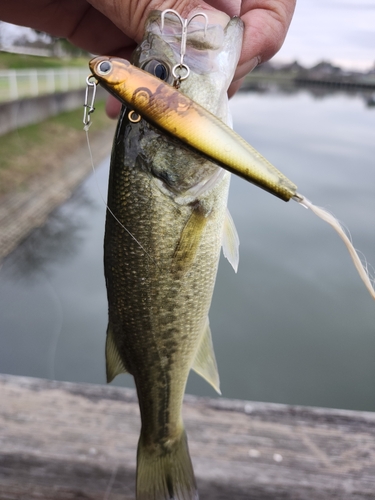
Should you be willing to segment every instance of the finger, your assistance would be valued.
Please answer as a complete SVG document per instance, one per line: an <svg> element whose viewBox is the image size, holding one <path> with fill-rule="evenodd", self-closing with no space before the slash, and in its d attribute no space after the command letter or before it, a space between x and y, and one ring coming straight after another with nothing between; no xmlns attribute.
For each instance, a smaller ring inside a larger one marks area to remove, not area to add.
<svg viewBox="0 0 375 500"><path fill-rule="evenodd" d="M280 48L285 38L294 10L295 4L295 0L245 0L242 5L241 17L245 25L243 45L238 67L236 72L235 79L242 78L258 64L271 58Z"/></svg>
<svg viewBox="0 0 375 500"><path fill-rule="evenodd" d="M88 0L89 3L115 23L117 27L138 43L142 40L143 36L145 23L150 12L154 10L160 10L173 9L179 12L181 16L187 18L192 11L198 8L201 10L207 10L216 11L213 7L204 1L196 0L166 0L162 2L159 0L106 0L104 3L103 0Z"/></svg>
<svg viewBox="0 0 375 500"><path fill-rule="evenodd" d="M103 54L116 55L128 58L135 46L134 41L116 26L113 22L91 6L89 6L84 15L69 26L69 31L65 36L74 44L94 54Z"/></svg>
<svg viewBox="0 0 375 500"><path fill-rule="evenodd" d="M121 106L122 106L121 102L111 95L109 95L106 102L106 108L105 106L106 113L108 117L114 119L118 118L119 115L121 110Z"/></svg>
<svg viewBox="0 0 375 500"><path fill-rule="evenodd" d="M245 76L261 63L261 57L257 56L252 58L249 60L247 60L241 56L239 63L236 69L235 74L233 78L233 82L240 80L242 81Z"/></svg>
<svg viewBox="0 0 375 500"><path fill-rule="evenodd" d="M220 11L224 12L231 17L235 16L239 17L241 12L241 0L207 0L207 4Z"/></svg>
<svg viewBox="0 0 375 500"><path fill-rule="evenodd" d="M240 88L243 82L244 78L237 80L232 82L228 90L228 97L231 98Z"/></svg>
<svg viewBox="0 0 375 500"><path fill-rule="evenodd" d="M48 33L53 36L67 38L71 40L77 46L96 54L107 53L113 54L114 52L132 45L134 41L118 28L111 20L95 9L85 0L0 0L0 18L4 21L26 26Z"/></svg>

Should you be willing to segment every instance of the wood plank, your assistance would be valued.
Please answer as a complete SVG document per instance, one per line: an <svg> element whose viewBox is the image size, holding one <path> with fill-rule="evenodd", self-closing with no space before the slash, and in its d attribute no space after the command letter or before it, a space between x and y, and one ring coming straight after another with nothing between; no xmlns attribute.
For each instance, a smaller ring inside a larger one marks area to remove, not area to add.
<svg viewBox="0 0 375 500"><path fill-rule="evenodd" d="M375 499L375 413L324 409L219 399L209 399L186 396L184 410L184 417L201 500L256 500ZM133 390L114 387L49 381L0 374L0 499L44 499L65 500L74 499L129 500L134 498L136 449L140 424L136 395Z"/></svg>

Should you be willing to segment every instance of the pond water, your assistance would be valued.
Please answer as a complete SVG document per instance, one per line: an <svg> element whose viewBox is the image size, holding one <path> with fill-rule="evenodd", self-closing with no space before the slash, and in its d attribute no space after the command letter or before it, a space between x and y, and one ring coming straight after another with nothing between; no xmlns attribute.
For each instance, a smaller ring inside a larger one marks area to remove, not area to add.
<svg viewBox="0 0 375 500"><path fill-rule="evenodd" d="M355 271L344 245L330 227L294 202L285 203L233 176L230 194L229 206L240 237L240 263L237 275L223 258L220 266L210 316L223 396L231 398L375 411L375 305ZM105 198L109 159L77 189L69 201L52 213L46 225L36 230L5 261L0 273L0 372L80 382L105 383L104 347L107 316L107 308L102 259L105 207L99 190ZM363 96L340 93L314 94L307 90L292 91L273 88L259 92L241 92L230 101L236 130L292 180L297 184L300 192L315 203L332 211L350 230L355 245L375 266L375 108L367 107ZM201 395L215 396L214 390L192 373L186 392ZM114 383L118 385L134 386L129 375L120 375Z"/></svg>

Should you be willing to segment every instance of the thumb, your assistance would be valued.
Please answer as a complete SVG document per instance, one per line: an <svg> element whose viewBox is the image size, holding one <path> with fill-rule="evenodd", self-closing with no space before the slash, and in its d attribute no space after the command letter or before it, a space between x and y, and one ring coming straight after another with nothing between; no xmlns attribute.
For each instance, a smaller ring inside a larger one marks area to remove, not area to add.
<svg viewBox="0 0 375 500"><path fill-rule="evenodd" d="M142 40L145 24L149 13L154 10L160 10L173 9L179 12L182 17L188 17L191 12L198 8L202 10L215 11L217 10L205 2L197 0L171 0L163 2L155 0L87 0L90 4L107 17L122 31L129 37L138 43Z"/></svg>

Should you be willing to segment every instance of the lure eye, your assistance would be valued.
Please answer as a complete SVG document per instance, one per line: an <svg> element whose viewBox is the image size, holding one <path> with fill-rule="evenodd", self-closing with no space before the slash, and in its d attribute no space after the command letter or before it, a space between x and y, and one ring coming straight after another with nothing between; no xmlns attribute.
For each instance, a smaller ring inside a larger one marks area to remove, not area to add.
<svg viewBox="0 0 375 500"><path fill-rule="evenodd" d="M169 71L166 65L161 62L157 60L151 60L146 63L143 68L146 71L164 81L168 80L169 75Z"/></svg>
<svg viewBox="0 0 375 500"><path fill-rule="evenodd" d="M112 68L112 64L108 61L102 61L98 66L98 73L104 75L108 74L111 70Z"/></svg>

